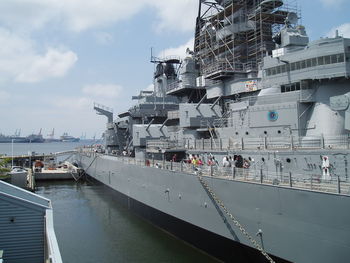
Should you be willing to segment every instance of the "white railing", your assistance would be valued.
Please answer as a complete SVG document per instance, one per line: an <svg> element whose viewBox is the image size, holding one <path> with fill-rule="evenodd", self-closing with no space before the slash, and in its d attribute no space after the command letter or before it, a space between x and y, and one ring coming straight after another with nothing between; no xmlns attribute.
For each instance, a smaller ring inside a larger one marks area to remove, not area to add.
<svg viewBox="0 0 350 263"><path fill-rule="evenodd" d="M147 148L172 149L176 149L178 150L183 149L213 151L217 150L221 151L238 150L263 150L286 149L297 149L301 150L318 149L350 149L350 137L346 135L341 135L339 136L320 136L304 137L292 136L270 137L250 137L244 138L234 137L222 139L221 138L213 139L186 139L178 141L166 140L153 140L147 141Z"/></svg>
<svg viewBox="0 0 350 263"><path fill-rule="evenodd" d="M289 172L280 172L270 171L266 169L260 169L255 166L245 169L246 168L228 167L220 167L217 165L211 166L205 165L194 165L183 161L181 162L171 162L163 160L156 160L152 159L140 160L130 157L115 156L116 160L127 164L160 169L188 174L198 175L199 174L205 177L217 178L225 180L236 181L280 187L299 189L326 193L346 195L350 195L350 180L339 176L331 175L329 179L324 179L321 174L316 173L312 175L300 174ZM91 157L97 154L85 152L85 155Z"/></svg>
<svg viewBox="0 0 350 263"><path fill-rule="evenodd" d="M61 263L63 262L61 256L54 229L53 222L53 213L52 209L47 209L46 212L46 219L45 240L45 262L52 263Z"/></svg>

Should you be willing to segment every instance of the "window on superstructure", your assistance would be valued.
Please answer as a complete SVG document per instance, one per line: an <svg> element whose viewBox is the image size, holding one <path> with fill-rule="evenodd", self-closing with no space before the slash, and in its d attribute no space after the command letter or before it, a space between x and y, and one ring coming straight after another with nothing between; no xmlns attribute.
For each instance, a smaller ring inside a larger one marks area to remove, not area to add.
<svg viewBox="0 0 350 263"><path fill-rule="evenodd" d="M296 63L294 62L295 63L291 63L291 71L297 70L296 69Z"/></svg>
<svg viewBox="0 0 350 263"><path fill-rule="evenodd" d="M327 64L331 64L331 56L325 56L325 62L326 66Z"/></svg>
<svg viewBox="0 0 350 263"><path fill-rule="evenodd" d="M286 65L282 65L281 68L281 73L285 73L286 71Z"/></svg>
<svg viewBox="0 0 350 263"><path fill-rule="evenodd" d="M281 69L279 65L277 68L276 66L276 74L280 74L281 73Z"/></svg>
<svg viewBox="0 0 350 263"><path fill-rule="evenodd" d="M291 71L291 65L289 63L284 66L286 66L286 70L287 72Z"/></svg>
<svg viewBox="0 0 350 263"><path fill-rule="evenodd" d="M286 85L281 85L281 93L291 92L295 91L299 91L301 86L300 83L301 82L297 82L295 83L294 83Z"/></svg>
<svg viewBox="0 0 350 263"><path fill-rule="evenodd" d="M313 60L309 59L305 62L307 63L307 67L312 67L312 61Z"/></svg>
<svg viewBox="0 0 350 263"><path fill-rule="evenodd" d="M344 54L339 54L338 53L337 58L338 63L343 63L345 61L344 56Z"/></svg>
<svg viewBox="0 0 350 263"><path fill-rule="evenodd" d="M319 67L320 65L324 65L324 57L318 57L318 63Z"/></svg>
<svg viewBox="0 0 350 263"><path fill-rule="evenodd" d="M337 61L337 55L331 55L331 63L333 64L337 63L338 59Z"/></svg>
<svg viewBox="0 0 350 263"><path fill-rule="evenodd" d="M313 58L305 60L294 62L270 68L265 71L267 76L271 76L279 74L282 74L291 71L301 70L307 68L331 64L342 63L349 60L346 58L345 54L334 54L336 55L320 56L322 57Z"/></svg>

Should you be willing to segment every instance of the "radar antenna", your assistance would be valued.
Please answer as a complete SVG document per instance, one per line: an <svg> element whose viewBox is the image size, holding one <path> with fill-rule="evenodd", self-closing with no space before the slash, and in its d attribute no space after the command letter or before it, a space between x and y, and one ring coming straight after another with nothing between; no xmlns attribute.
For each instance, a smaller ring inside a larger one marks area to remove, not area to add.
<svg viewBox="0 0 350 263"><path fill-rule="evenodd" d="M299 19L297 13L293 12L289 12L289 13L286 19L285 18L285 23L288 27L289 26L297 24Z"/></svg>

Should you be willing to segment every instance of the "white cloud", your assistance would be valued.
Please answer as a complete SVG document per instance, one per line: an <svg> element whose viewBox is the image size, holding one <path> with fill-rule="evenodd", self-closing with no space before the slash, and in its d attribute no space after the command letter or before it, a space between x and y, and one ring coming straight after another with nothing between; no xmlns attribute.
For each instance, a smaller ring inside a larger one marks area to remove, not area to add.
<svg viewBox="0 0 350 263"><path fill-rule="evenodd" d="M90 1L82 0L55 0L52 7L60 9L61 14L64 18L69 29L76 31L80 31L95 27L108 25L128 18L134 15L143 7L144 1L142 0L135 0L131 3L123 0L88 0Z"/></svg>
<svg viewBox="0 0 350 263"><path fill-rule="evenodd" d="M38 82L48 78L64 76L77 60L77 56L74 52L53 48L48 48L47 51L42 54L38 52L34 42L30 39L2 28L0 28L0 75L5 76L18 82Z"/></svg>
<svg viewBox="0 0 350 263"><path fill-rule="evenodd" d="M346 23L332 29L327 35L329 37L334 37L335 35L336 30L340 31L339 32L339 35L344 37L346 38L350 38L350 23Z"/></svg>
<svg viewBox="0 0 350 263"><path fill-rule="evenodd" d="M38 82L45 79L53 77L60 77L64 76L75 63L78 59L76 54L71 51L61 51L54 49L50 48L45 55L39 55L33 56L32 60L26 69L25 69L16 77L16 81L21 82L28 82L26 83L34 82Z"/></svg>
<svg viewBox="0 0 350 263"><path fill-rule="evenodd" d="M193 31L195 27L195 20L198 10L198 1L190 0L166 0L168 1L160 0L154 0L152 4L157 10L159 21L156 28L161 31L169 29L175 31Z"/></svg>
<svg viewBox="0 0 350 263"><path fill-rule="evenodd" d="M152 7L156 9L156 15L159 20L156 27L160 30L169 29L179 31L193 30L195 21L195 17L197 10L197 1L191 0L133 0L132 3L124 0L50 0L1 0L0 22L11 28L20 28L27 31L40 28L49 23L56 23L63 24L68 30L75 31L81 31L89 29L109 25L130 18L146 7Z"/></svg>
<svg viewBox="0 0 350 263"><path fill-rule="evenodd" d="M92 85L88 85L83 88L82 91L84 94L96 97L103 98L115 98L119 97L123 89L121 86L112 84L96 84Z"/></svg>
<svg viewBox="0 0 350 263"><path fill-rule="evenodd" d="M178 56L181 58L185 58L186 54L186 49L188 48L191 50L193 50L194 46L194 38L191 38L188 42L177 47L172 47L164 50L160 52L158 56L162 58L164 58L170 56Z"/></svg>

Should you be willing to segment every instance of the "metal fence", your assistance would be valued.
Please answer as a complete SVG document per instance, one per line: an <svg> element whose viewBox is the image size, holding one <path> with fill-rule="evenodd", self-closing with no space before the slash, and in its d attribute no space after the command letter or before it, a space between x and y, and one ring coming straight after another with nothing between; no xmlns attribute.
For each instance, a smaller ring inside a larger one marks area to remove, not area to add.
<svg viewBox="0 0 350 263"><path fill-rule="evenodd" d="M308 175L289 172L290 173L278 173L271 171L262 169L258 169L254 167L248 168L225 167L202 165L195 165L184 162L169 162L164 160L162 161L152 159L138 160L136 158L117 156L113 156L119 161L128 164L167 170L170 171L196 175L201 175L210 178L219 178L225 180L237 181L256 184L269 185L277 187L285 187L289 188L328 193L346 195L350 195L350 182L344 178L337 176L333 176L329 179L324 179L321 174ZM85 151L85 154L90 157L96 155L97 153Z"/></svg>
<svg viewBox="0 0 350 263"><path fill-rule="evenodd" d="M218 151L241 150L263 150L286 149L298 149L302 150L317 149L350 149L350 138L346 135L341 136L323 136L301 137L296 136L266 137L250 137L244 138L234 137L222 139L221 138L215 139L185 139L177 141L169 140L152 140L147 142L147 148L157 147L164 150L178 149L189 150L203 150Z"/></svg>

